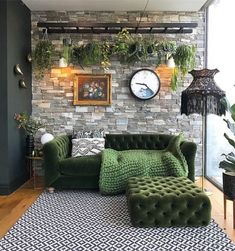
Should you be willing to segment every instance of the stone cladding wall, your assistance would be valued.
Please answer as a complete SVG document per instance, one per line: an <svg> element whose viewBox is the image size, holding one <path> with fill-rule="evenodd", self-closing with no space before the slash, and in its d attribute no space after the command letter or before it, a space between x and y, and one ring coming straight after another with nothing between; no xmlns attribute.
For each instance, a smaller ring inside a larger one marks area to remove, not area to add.
<svg viewBox="0 0 235 251"><path fill-rule="evenodd" d="M32 97L33 115L46 121L47 125L47 130L52 132L54 135L70 133L74 130L86 128L84 129L104 128L107 133L157 133L176 134L180 132L184 133L186 139L191 140L198 144L198 148L196 166L196 174L200 174L201 170L201 130L202 124L200 115L190 115L189 117L180 114L181 93L191 82L192 79L189 74L182 85L178 88L176 92L172 92L169 86L170 82L170 70L163 66L156 69L161 79L161 88L159 93L154 99L147 101L140 101L135 99L130 93L128 84L131 76L135 70L145 67L155 70L154 61L146 63L140 63L130 66L113 59L111 68L106 72L112 74L112 105L108 107L96 106L73 106L73 75L67 77L56 68L47 73L43 79L39 81L34 78L32 84L33 90ZM138 22L142 13L141 22L198 22L198 27L190 34L158 34L152 35L153 39L163 40L163 39L175 41L179 44L184 43L195 44L197 48L197 68L200 69L204 67L205 44L205 17L204 12L149 12L145 13L135 12L83 12L79 11L59 12L46 11L42 12L32 12L32 46L34 47L38 40L42 38L42 32L37 26L37 21L67 21L74 22L78 21L95 22ZM85 43L93 39L96 40L113 39L114 35L70 34L49 34L49 38L53 43L58 51L62 48L62 38L71 37L74 44ZM99 66L88 67L83 70L78 67L73 71L76 73L102 73L105 71ZM57 66L59 57L59 52L58 52L58 57L54 59Z"/></svg>

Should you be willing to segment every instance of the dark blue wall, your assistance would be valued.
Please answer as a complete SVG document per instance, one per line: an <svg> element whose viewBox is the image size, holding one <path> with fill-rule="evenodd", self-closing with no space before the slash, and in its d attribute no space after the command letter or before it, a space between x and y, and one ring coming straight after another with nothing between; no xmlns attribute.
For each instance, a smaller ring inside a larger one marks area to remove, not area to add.
<svg viewBox="0 0 235 251"><path fill-rule="evenodd" d="M24 111L31 113L31 100L32 96L31 83L32 82L31 75L32 70L31 65L26 59L27 54L31 52L31 17L30 10L19 0L13 0L9 1L5 0L0 0L0 35L1 33L0 48L1 53L0 62L1 67L0 74L0 122L0 130L1 134L0 141L0 194L9 194L25 182L28 178L28 174L25 162L25 137L22 131L17 129L16 123L14 119L14 114ZM24 75L23 77L28 88L26 89L19 88L19 81L22 77L14 73L14 66L19 63Z"/></svg>

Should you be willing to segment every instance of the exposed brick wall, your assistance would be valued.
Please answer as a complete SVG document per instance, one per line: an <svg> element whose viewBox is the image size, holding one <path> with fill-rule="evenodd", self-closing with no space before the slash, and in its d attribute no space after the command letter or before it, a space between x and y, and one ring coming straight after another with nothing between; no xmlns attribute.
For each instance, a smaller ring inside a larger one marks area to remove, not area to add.
<svg viewBox="0 0 235 251"><path fill-rule="evenodd" d="M191 80L189 75L181 87L176 92L172 92L169 87L170 77L169 68L160 67L156 70L161 80L161 88L159 93L154 99L147 101L138 101L130 94L128 85L130 77L138 68L146 67L155 70L154 62L143 63L139 63L133 66L129 66L114 59L110 68L107 72L112 74L112 105L108 107L84 106L73 106L73 80L72 76L66 78L64 75L58 75L55 70L46 74L43 80L38 81L33 78L33 115L40 118L47 120L47 129L56 134L71 133L74 128L103 128L110 133L175 133L184 132L185 138L193 141L199 144L197 160L197 173L200 173L201 145L201 117L198 115L191 115L188 117L180 114L181 91L188 86ZM192 34L157 34L153 37L159 40L166 39L178 42L186 42L197 45L197 68L203 68L204 63L205 37L205 18L203 12L150 12L144 14L141 22L197 22L198 26ZM42 33L36 26L38 21L68 21L117 22L138 21L140 16L138 12L68 12L53 12L32 12L32 43L34 47L36 43L41 37ZM71 36L73 43L85 43L93 39L113 39L113 35L99 35L83 34L85 35L72 34ZM70 36L67 34L52 34L48 36L55 46L58 51L62 49L62 39ZM101 73L105 71L99 66L94 66L83 71L79 67L75 69L75 72L86 73ZM58 65L59 53L54 63Z"/></svg>

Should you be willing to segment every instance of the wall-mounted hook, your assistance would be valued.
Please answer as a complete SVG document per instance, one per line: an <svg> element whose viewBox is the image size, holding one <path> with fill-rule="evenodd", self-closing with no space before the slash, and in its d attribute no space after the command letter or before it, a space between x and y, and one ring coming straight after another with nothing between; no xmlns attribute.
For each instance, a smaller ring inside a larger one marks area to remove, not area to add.
<svg viewBox="0 0 235 251"><path fill-rule="evenodd" d="M14 68L15 73L19 75L22 75L23 77L23 73L21 69L19 64L16 64Z"/></svg>
<svg viewBox="0 0 235 251"><path fill-rule="evenodd" d="M19 81L19 87L22 88L27 88L25 81L22 79L20 80Z"/></svg>
<svg viewBox="0 0 235 251"><path fill-rule="evenodd" d="M30 53L27 55L27 61L31 63L32 61L32 57Z"/></svg>

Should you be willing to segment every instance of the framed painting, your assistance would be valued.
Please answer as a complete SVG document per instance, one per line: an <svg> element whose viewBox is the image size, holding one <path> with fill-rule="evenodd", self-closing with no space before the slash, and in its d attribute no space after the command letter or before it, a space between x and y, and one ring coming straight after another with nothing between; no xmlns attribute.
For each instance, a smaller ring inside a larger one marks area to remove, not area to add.
<svg viewBox="0 0 235 251"><path fill-rule="evenodd" d="M88 106L92 105L97 106L107 106L111 105L112 94L111 85L111 74L103 74L99 75L87 74L80 74L76 76L74 83L74 105L84 105Z"/></svg>

